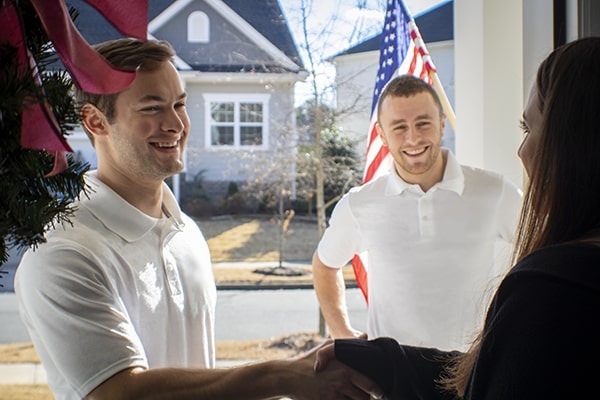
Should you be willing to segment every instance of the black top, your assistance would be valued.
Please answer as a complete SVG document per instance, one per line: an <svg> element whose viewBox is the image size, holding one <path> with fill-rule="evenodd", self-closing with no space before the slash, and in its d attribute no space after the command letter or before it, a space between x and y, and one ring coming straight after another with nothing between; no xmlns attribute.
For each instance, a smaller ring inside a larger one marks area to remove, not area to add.
<svg viewBox="0 0 600 400"><path fill-rule="evenodd" d="M600 313L600 247L581 244L564 244L541 249L526 257L512 269L503 281L493 299L486 318L482 346L470 378L464 399L566 399L598 397L597 380L600 373L600 335L597 330ZM446 359L456 353L432 349L400 345L388 337L372 340L348 339L335 341L335 352L338 359L371 377L380 384L388 399L453 399L451 394L442 392L436 383Z"/></svg>

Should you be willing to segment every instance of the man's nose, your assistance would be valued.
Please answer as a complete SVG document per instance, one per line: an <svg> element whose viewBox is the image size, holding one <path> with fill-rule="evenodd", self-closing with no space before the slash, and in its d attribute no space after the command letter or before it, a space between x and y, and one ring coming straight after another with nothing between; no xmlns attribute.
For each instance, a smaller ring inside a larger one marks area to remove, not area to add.
<svg viewBox="0 0 600 400"><path fill-rule="evenodd" d="M184 123L181 115L175 110L170 110L166 115L163 121L162 126L163 130L177 133L181 132L184 128Z"/></svg>
<svg viewBox="0 0 600 400"><path fill-rule="evenodd" d="M421 135L419 131L416 127L412 126L410 126L407 130L405 134L405 139L406 141L411 143L415 143L419 141L421 137Z"/></svg>

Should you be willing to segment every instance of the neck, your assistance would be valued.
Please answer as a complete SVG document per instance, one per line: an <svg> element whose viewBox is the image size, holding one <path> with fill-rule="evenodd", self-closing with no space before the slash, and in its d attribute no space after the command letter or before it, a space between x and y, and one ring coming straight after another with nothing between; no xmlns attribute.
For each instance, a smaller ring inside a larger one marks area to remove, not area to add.
<svg viewBox="0 0 600 400"><path fill-rule="evenodd" d="M162 218L162 213L163 193L162 182L153 182L149 183L140 181L135 182L128 179L122 180L112 179L109 176L101 174L99 169L96 177L132 205L144 213L155 218Z"/></svg>

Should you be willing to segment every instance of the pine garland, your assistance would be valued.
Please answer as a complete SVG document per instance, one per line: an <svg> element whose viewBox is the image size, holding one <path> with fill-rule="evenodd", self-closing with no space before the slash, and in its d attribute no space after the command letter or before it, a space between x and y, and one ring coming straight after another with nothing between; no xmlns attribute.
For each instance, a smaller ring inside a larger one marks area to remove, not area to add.
<svg viewBox="0 0 600 400"><path fill-rule="evenodd" d="M36 85L32 73L18 74L16 62L4 62L6 60L16 60L16 49L5 43L0 43L0 58L3 62L0 67L0 206L3 214L0 220L0 266L7 261L9 248L35 247L45 241L45 232L56 223L67 223L74 210L71 203L86 191L83 176L89 168L88 164L75 160L72 154L67 154L67 169L61 173L50 177L45 177L52 168L54 160L50 153L22 148L20 144L21 124L21 115L26 98L42 101L45 97L59 124L61 133L65 138L79 124L79 118L75 102L70 93L72 82L67 72L55 67L58 59L51 50L51 44L30 2L21 0L16 7L22 19L26 37L26 45L36 60L42 86Z"/></svg>

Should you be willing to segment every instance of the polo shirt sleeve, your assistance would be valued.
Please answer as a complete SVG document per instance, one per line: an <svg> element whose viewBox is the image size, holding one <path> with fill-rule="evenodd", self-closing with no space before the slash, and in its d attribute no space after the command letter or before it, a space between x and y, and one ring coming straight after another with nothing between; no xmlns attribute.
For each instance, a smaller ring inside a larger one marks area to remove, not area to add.
<svg viewBox="0 0 600 400"><path fill-rule="evenodd" d="M111 283L93 267L98 260L94 260L90 254L82 254L84 250L67 247L55 248L46 243L33 252L26 253L18 269L15 288L23 321L34 334L31 338L49 375L56 374L59 381L83 398L102 382L121 370L136 366L147 368L148 364L140 341L122 304L111 292ZM61 388L51 388L56 392Z"/></svg>
<svg viewBox="0 0 600 400"><path fill-rule="evenodd" d="M354 255L363 251L360 246L361 242L358 224L352 212L351 205L351 191L341 198L334 208L328 225L318 245L318 253L319 257L324 264L333 268L340 268L344 266L351 260Z"/></svg>

